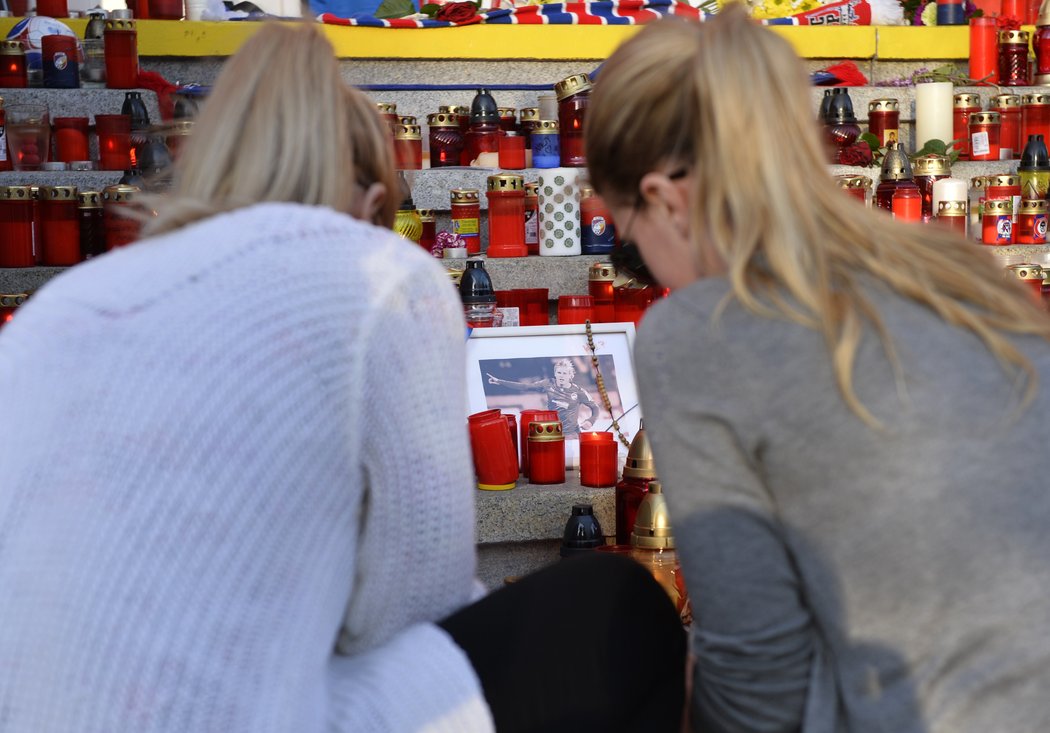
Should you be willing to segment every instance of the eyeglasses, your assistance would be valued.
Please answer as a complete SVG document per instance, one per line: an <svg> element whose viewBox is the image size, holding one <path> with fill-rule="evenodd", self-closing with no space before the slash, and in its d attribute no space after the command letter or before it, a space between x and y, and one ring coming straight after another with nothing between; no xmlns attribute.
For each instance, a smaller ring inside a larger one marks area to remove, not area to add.
<svg viewBox="0 0 1050 733"><path fill-rule="evenodd" d="M637 245L630 237L630 232L637 214L643 202L640 194L633 205L625 227L621 230L620 235L621 246L610 255L610 260L617 273L629 278L642 287L659 287L658 283L646 264ZM667 176L672 180L677 180L685 177L690 172L688 168L681 168Z"/></svg>

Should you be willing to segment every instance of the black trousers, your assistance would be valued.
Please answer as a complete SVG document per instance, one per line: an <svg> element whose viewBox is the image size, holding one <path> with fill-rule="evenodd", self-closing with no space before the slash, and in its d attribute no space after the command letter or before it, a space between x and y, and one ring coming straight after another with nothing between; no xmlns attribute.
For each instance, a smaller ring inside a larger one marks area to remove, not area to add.
<svg viewBox="0 0 1050 733"><path fill-rule="evenodd" d="M685 692L686 636L675 608L663 590L643 567L624 557L597 553L565 560L495 592L439 623L466 652L478 676L500 733L614 731L656 733L680 731Z"/></svg>

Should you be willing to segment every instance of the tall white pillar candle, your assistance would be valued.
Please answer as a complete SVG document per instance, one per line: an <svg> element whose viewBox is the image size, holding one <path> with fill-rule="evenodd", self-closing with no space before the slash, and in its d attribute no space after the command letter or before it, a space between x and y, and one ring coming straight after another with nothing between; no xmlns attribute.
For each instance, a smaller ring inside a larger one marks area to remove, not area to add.
<svg viewBox="0 0 1050 733"><path fill-rule="evenodd" d="M939 201L968 201L968 182L962 179L952 178L936 180L933 185L932 196L932 211L935 216L937 214Z"/></svg>
<svg viewBox="0 0 1050 733"><path fill-rule="evenodd" d="M915 119L916 123L915 146L917 150L921 149L927 141L937 139L947 143L952 140L953 132L953 85L949 82L925 82L916 85Z"/></svg>

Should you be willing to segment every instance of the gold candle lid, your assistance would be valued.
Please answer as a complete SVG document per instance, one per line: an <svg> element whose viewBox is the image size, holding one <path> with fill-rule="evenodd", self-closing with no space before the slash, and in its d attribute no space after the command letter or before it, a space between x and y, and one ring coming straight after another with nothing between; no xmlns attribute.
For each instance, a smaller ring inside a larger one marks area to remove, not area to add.
<svg viewBox="0 0 1050 733"><path fill-rule="evenodd" d="M42 200L51 201L78 201L78 191L76 187L72 186L43 186L40 191Z"/></svg>
<svg viewBox="0 0 1050 733"><path fill-rule="evenodd" d="M1038 93L1023 94L1022 103L1029 106L1037 106L1050 105L1050 94Z"/></svg>
<svg viewBox="0 0 1050 733"><path fill-rule="evenodd" d="M539 120L536 124L532 131L533 134L557 134L559 130L559 124L557 120Z"/></svg>
<svg viewBox="0 0 1050 733"><path fill-rule="evenodd" d="M967 212L967 201L946 201L938 201L938 217L949 217L966 216Z"/></svg>
<svg viewBox="0 0 1050 733"><path fill-rule="evenodd" d="M130 201L141 191L138 187L122 184L116 184L104 188L102 192L102 198L105 203L125 203Z"/></svg>
<svg viewBox="0 0 1050 733"><path fill-rule="evenodd" d="M997 215L1012 215L1013 211L1013 202L1009 199L991 199L984 202L984 213Z"/></svg>
<svg viewBox="0 0 1050 733"><path fill-rule="evenodd" d="M23 48L20 42L16 40L4 40L0 42L0 55L24 55L25 53Z"/></svg>
<svg viewBox="0 0 1050 733"><path fill-rule="evenodd" d="M397 107L396 103L376 102L375 105L380 114L386 115L389 114L396 114Z"/></svg>
<svg viewBox="0 0 1050 733"><path fill-rule="evenodd" d="M450 192L451 204L477 204L480 200L480 192L476 189L452 189Z"/></svg>
<svg viewBox="0 0 1050 733"><path fill-rule="evenodd" d="M498 107L497 109L499 118L515 118L517 110L513 107Z"/></svg>
<svg viewBox="0 0 1050 733"><path fill-rule="evenodd" d="M989 111L982 112L972 113L969 116L969 124L1000 124L1001 120L999 112Z"/></svg>
<svg viewBox="0 0 1050 733"><path fill-rule="evenodd" d="M978 176L971 178L970 187L971 188L979 191L986 188L988 180L988 176Z"/></svg>
<svg viewBox="0 0 1050 733"><path fill-rule="evenodd" d="M395 127L394 137L398 140L421 140L421 130L420 126L412 124L400 124Z"/></svg>
<svg viewBox="0 0 1050 733"><path fill-rule="evenodd" d="M428 126L436 128L459 128L458 118L451 113L443 112L428 114L427 121Z"/></svg>
<svg viewBox="0 0 1050 733"><path fill-rule="evenodd" d="M950 175L950 164L948 156L933 154L928 154L916 158L913 162L914 175L919 176L927 176Z"/></svg>
<svg viewBox="0 0 1050 733"><path fill-rule="evenodd" d="M523 176L515 174L498 174L487 177L487 191L491 192L516 191L524 191L524 183Z"/></svg>
<svg viewBox="0 0 1050 733"><path fill-rule="evenodd" d="M436 216L433 210L418 209L417 212L421 221L425 223L434 222L436 221Z"/></svg>
<svg viewBox="0 0 1050 733"><path fill-rule="evenodd" d="M17 307L23 304L30 296L26 293L5 293L0 295L0 307L7 307L5 308Z"/></svg>
<svg viewBox="0 0 1050 733"><path fill-rule="evenodd" d="M97 208L102 208L101 197L101 193L97 191L81 191L78 196L79 208L86 208L90 209Z"/></svg>
<svg viewBox="0 0 1050 733"><path fill-rule="evenodd" d="M558 101L562 101L566 98L579 93L588 91L592 89L592 85L588 74L575 74L555 84L554 89Z"/></svg>
<svg viewBox="0 0 1050 733"><path fill-rule="evenodd" d="M407 115L403 116L399 116L398 121L399 125L412 126L418 126L418 119L414 116Z"/></svg>
<svg viewBox="0 0 1050 733"><path fill-rule="evenodd" d="M998 41L1000 44L1013 45L1017 45L1021 44L1028 45L1029 40L1029 36L1028 32L1020 30L1001 30L998 35Z"/></svg>
<svg viewBox="0 0 1050 733"><path fill-rule="evenodd" d="M660 482L655 480L648 483L647 492L640 504L637 511L635 525L632 530L630 541L632 546L648 549L674 549L675 545L668 506Z"/></svg>
<svg viewBox="0 0 1050 733"><path fill-rule="evenodd" d="M439 113L444 113L458 116L461 115L469 115L470 111L469 106L457 105L443 105L438 108Z"/></svg>
<svg viewBox="0 0 1050 733"><path fill-rule="evenodd" d="M974 93L959 93L954 95L953 100L953 105L955 109L974 108L981 109L981 99L979 95Z"/></svg>
<svg viewBox="0 0 1050 733"><path fill-rule="evenodd" d="M1018 175L1008 174L1002 175L986 176L986 187L1020 187L1020 178Z"/></svg>
<svg viewBox="0 0 1050 733"><path fill-rule="evenodd" d="M524 189L527 197L532 196L538 196L539 184L538 182L528 182L524 184Z"/></svg>
<svg viewBox="0 0 1050 733"><path fill-rule="evenodd" d="M857 188L866 189L870 189L873 184L872 179L867 176L859 175L840 175L835 177L840 188L849 189Z"/></svg>
<svg viewBox="0 0 1050 733"><path fill-rule="evenodd" d="M136 21L132 19L120 19L110 18L105 21L105 30L122 31L134 31L136 28Z"/></svg>
<svg viewBox="0 0 1050 733"><path fill-rule="evenodd" d="M614 281L616 276L616 270L612 263L599 261L594 263L589 267L588 274L588 280L592 282L607 282Z"/></svg>
<svg viewBox="0 0 1050 733"><path fill-rule="evenodd" d="M540 109L537 107L525 107L520 109L520 122L533 121L540 121Z"/></svg>
<svg viewBox="0 0 1050 733"><path fill-rule="evenodd" d="M1039 265L1033 264L1014 264L1006 267L1005 269L1019 279L1024 280L1043 280L1043 270Z"/></svg>
<svg viewBox="0 0 1050 733"><path fill-rule="evenodd" d="M557 421L538 422L532 421L529 426L529 431L528 440L531 442L558 442L564 440L561 422Z"/></svg>
<svg viewBox="0 0 1050 733"><path fill-rule="evenodd" d="M0 186L0 200L6 200L29 201L32 199L32 187L25 185L14 185L10 186Z"/></svg>
<svg viewBox="0 0 1050 733"><path fill-rule="evenodd" d="M993 98L992 102L995 108L999 109L1003 109L1016 107L1020 107L1021 103L1021 96L1014 94L999 94Z"/></svg>
<svg viewBox="0 0 1050 733"><path fill-rule="evenodd" d="M164 126L164 130L163 134L167 137L174 136L187 136L191 135L195 124L195 120L176 120Z"/></svg>
<svg viewBox="0 0 1050 733"><path fill-rule="evenodd" d="M885 98L881 99L876 99L869 102L869 112L888 111L899 111L899 101L894 98Z"/></svg>
<svg viewBox="0 0 1050 733"><path fill-rule="evenodd" d="M1044 199L1027 199L1021 201L1021 209L1020 213L1023 215L1028 215L1045 214L1047 211L1047 201Z"/></svg>

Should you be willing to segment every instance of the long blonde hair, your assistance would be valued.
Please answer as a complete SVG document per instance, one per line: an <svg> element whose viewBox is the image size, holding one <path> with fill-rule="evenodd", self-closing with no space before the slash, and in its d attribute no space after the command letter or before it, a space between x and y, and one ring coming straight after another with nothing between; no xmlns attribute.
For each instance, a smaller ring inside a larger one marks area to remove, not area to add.
<svg viewBox="0 0 1050 733"><path fill-rule="evenodd" d="M197 120L193 133L176 163L174 188L167 196L146 201L158 213L144 224L144 235L163 233L218 213L261 202L292 202L324 206L349 214L369 184L383 183L387 195L375 223L391 226L400 200L388 131L373 103L342 81L333 48L318 28L305 22L296 24L267 23L227 62Z"/></svg>
<svg viewBox="0 0 1050 733"><path fill-rule="evenodd" d="M867 273L901 294L929 307L946 321L973 331L1007 370L1027 379L1027 400L1035 394L1035 369L1005 334L1031 334L1050 339L1050 319L1013 282L1005 281L988 256L939 227L897 223L884 212L868 211L849 200L829 175L805 71L787 42L750 19L741 5L730 4L708 23L693 23L671 17L648 26L614 52L601 71L590 103L586 125L586 152L593 184L606 199L626 206L638 203L641 178L655 169L688 166L693 172L691 231L697 253L703 241L714 247L726 266L732 296L755 314L787 319L823 333L840 392L851 409L869 424L878 424L853 391L853 364L866 323L876 330L893 364L898 364L891 340L859 281Z"/></svg>

